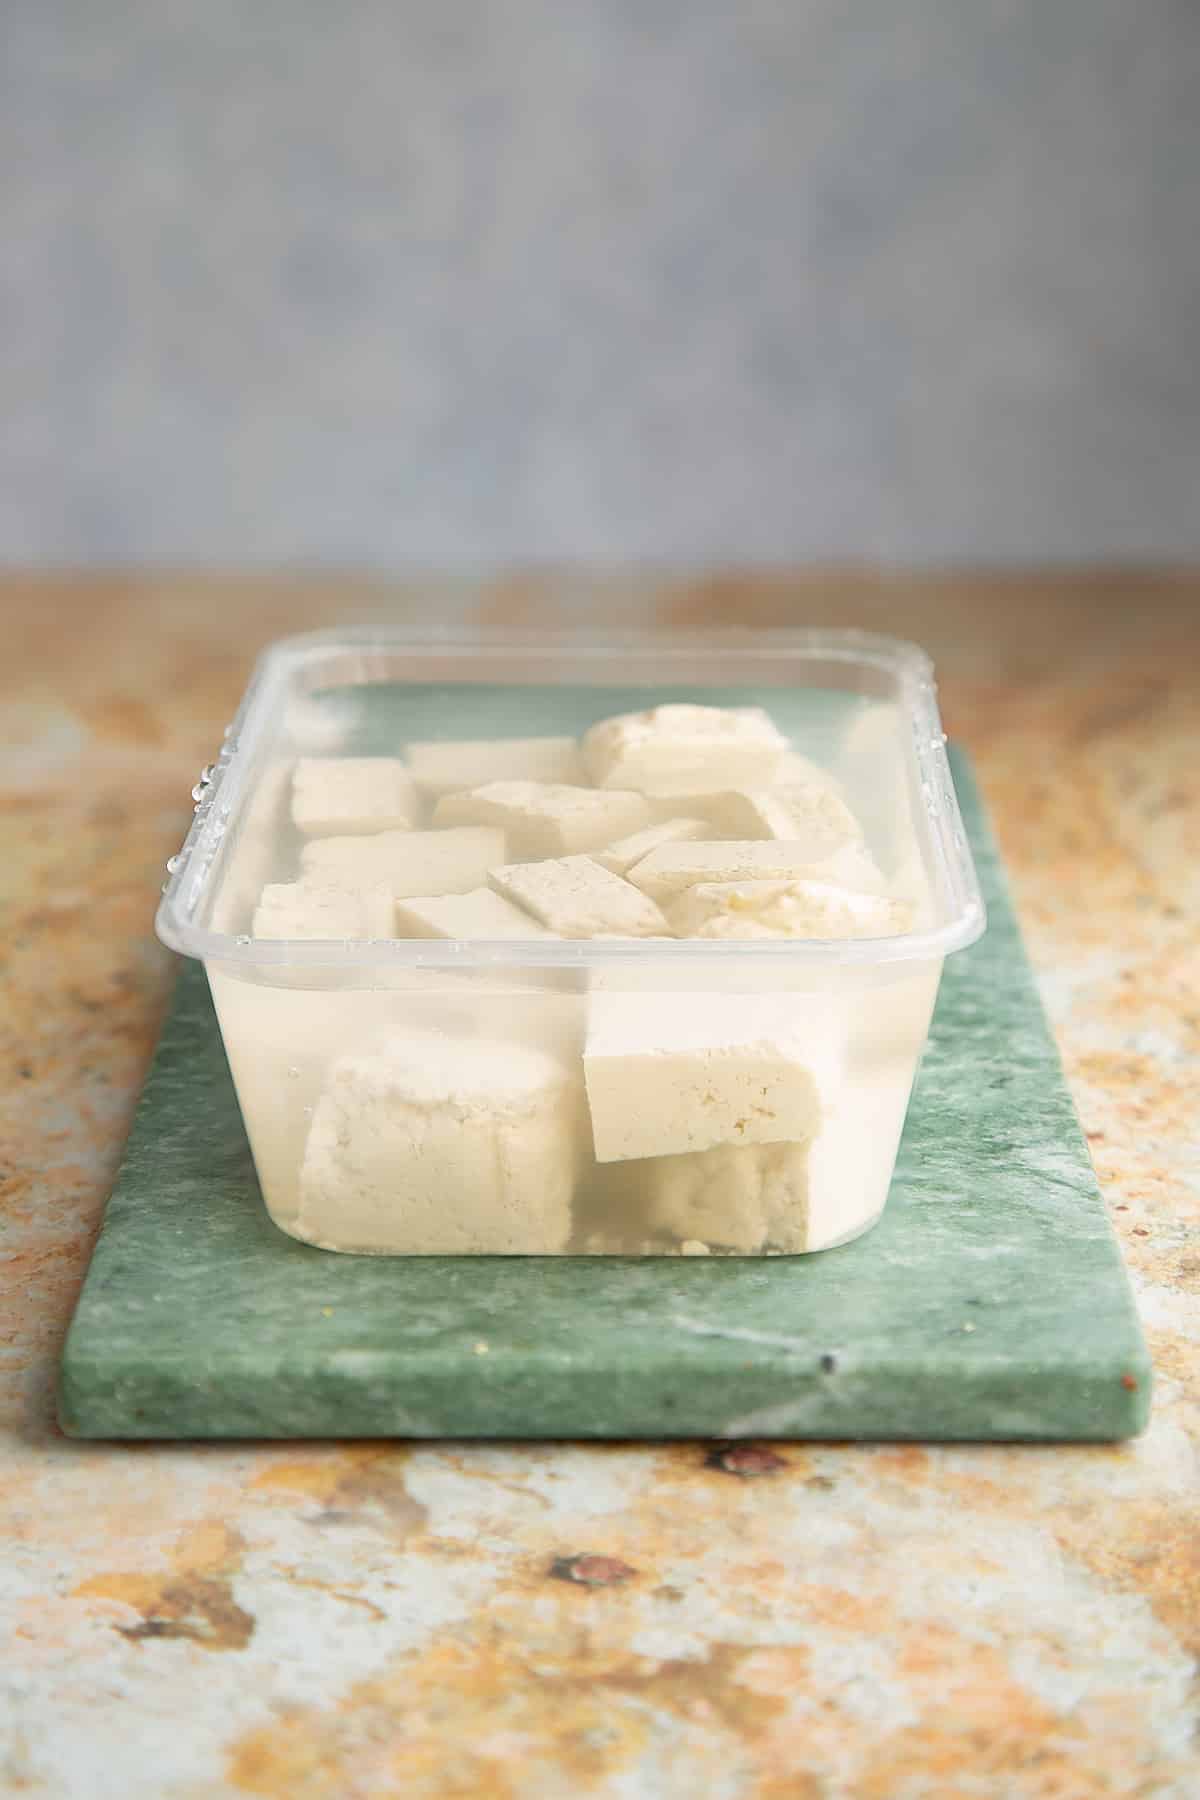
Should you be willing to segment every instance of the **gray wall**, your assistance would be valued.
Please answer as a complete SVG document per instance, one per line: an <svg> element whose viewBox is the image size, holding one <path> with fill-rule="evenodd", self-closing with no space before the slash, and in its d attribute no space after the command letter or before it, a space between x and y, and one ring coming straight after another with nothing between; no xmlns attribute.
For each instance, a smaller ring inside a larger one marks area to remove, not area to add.
<svg viewBox="0 0 1200 1800"><path fill-rule="evenodd" d="M1192 554L1200 545L1200 8L1184 0L596 0L6 0L0 90L5 226L0 238L0 559L406 563L546 557L1009 559Z"/></svg>

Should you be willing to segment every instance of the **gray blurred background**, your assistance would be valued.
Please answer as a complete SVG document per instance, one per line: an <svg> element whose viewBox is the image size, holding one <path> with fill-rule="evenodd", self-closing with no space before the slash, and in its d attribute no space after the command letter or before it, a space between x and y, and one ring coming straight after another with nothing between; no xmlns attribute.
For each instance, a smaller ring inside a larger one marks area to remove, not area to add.
<svg viewBox="0 0 1200 1800"><path fill-rule="evenodd" d="M848 556L917 563L1184 557L1200 549L1200 17L1193 0L779 0L558 0L6 0L0 21L3 232L0 238L0 560L11 563L489 564L516 559L807 560Z"/></svg>

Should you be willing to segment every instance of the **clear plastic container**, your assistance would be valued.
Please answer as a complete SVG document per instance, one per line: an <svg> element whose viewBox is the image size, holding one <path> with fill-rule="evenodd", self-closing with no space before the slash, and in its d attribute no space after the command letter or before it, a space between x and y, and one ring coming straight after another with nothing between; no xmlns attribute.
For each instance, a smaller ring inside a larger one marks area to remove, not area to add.
<svg viewBox="0 0 1200 1800"><path fill-rule="evenodd" d="M422 638L404 630L361 629L285 639L264 653L216 761L196 785L196 819L170 870L156 925L165 944L204 961L267 1208L281 1230L328 1249L371 1254L771 1254L826 1249L863 1233L881 1214L945 956L978 938L986 919L950 776L929 659L912 645L855 632L795 631L628 637L608 643L544 634ZM839 782L889 892L908 901L913 928L891 937L730 941L701 939L283 940L252 937L253 912L264 883L295 880L300 843L290 812L291 773L298 756L400 756L407 741L579 735L595 720L668 702L764 706L796 750ZM701 1136L689 1138L689 1107L710 1108Z"/></svg>

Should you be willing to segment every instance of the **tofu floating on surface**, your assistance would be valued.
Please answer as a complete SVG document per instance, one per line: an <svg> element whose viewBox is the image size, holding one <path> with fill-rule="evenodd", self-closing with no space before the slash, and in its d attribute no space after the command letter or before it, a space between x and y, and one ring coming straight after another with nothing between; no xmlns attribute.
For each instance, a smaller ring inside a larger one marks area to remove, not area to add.
<svg viewBox="0 0 1200 1800"><path fill-rule="evenodd" d="M772 835L764 826L752 793L739 789L719 788L703 791L670 785L661 790L647 791L647 800L658 816L669 818L680 812L704 822L704 829L695 836L709 842L722 839L749 840Z"/></svg>
<svg viewBox="0 0 1200 1800"><path fill-rule="evenodd" d="M690 784L698 791L771 784L789 741L759 707L724 708L670 703L642 712L614 716L591 727L581 740L583 756L592 779L598 787L637 789L648 792L659 786L681 794Z"/></svg>
<svg viewBox="0 0 1200 1800"><path fill-rule="evenodd" d="M707 838L723 838L747 841L761 839L808 840L815 855L823 855L844 843L861 841L863 835L858 822L841 796L824 783L756 789L725 789L702 793L673 789L668 793L647 794L651 804L662 812L678 809L708 821Z"/></svg>
<svg viewBox="0 0 1200 1800"><path fill-rule="evenodd" d="M681 937L716 939L865 939L898 935L912 929L916 910L909 902L851 890L829 883L806 880L790 882L761 880L736 883L700 883L686 890L667 910L668 924Z"/></svg>
<svg viewBox="0 0 1200 1800"><path fill-rule="evenodd" d="M781 758L771 784L774 791L786 791L793 788L821 787L843 799L846 797L843 785L836 775L809 757L794 750L787 750Z"/></svg>
<svg viewBox="0 0 1200 1800"><path fill-rule="evenodd" d="M405 748L407 765L414 783L423 794L433 799L500 780L524 780L546 783L584 785L586 776L577 740L566 735L520 739L411 742Z"/></svg>
<svg viewBox="0 0 1200 1800"><path fill-rule="evenodd" d="M571 1228L571 1208L585 1131L578 1077L559 1059L538 1049L499 1040L410 1031L391 1034L377 1047L348 1054L335 1062L313 1117L300 1175L299 1236L331 1248L399 1254L547 1254L564 1250Z"/></svg>
<svg viewBox="0 0 1200 1800"><path fill-rule="evenodd" d="M553 933L572 940L598 936L640 938L671 935L659 907L639 890L589 857L581 855L494 868L491 873L491 885L499 894L531 913Z"/></svg>
<svg viewBox="0 0 1200 1800"><path fill-rule="evenodd" d="M655 849L629 870L628 880L662 905L669 905L689 888L701 883L735 883L765 880L786 881L807 879L832 882L865 892L879 892L884 883L867 850L857 843L846 844L825 854L815 854L809 842L781 840L733 840L712 842L702 841L668 844Z"/></svg>
<svg viewBox="0 0 1200 1800"><path fill-rule="evenodd" d="M307 837L320 837L341 834L368 834L415 827L420 818L420 801L409 771L399 759L381 758L300 758L294 766L291 809L294 826Z"/></svg>
<svg viewBox="0 0 1200 1800"><path fill-rule="evenodd" d="M745 836L808 843L816 855L826 854L845 844L862 842L863 834L859 823L843 799L829 788L822 786L794 786L784 789L751 790L742 795L755 828Z"/></svg>
<svg viewBox="0 0 1200 1800"><path fill-rule="evenodd" d="M704 819L684 816L669 818L615 842L606 849L596 852L596 860L612 873L624 876L630 868L652 850L663 844L704 838L709 835L709 828Z"/></svg>
<svg viewBox="0 0 1200 1800"><path fill-rule="evenodd" d="M411 938L496 940L505 939L553 939L558 935L501 894L486 887L478 887L464 894L411 898L399 903L396 908L396 928L398 936Z"/></svg>
<svg viewBox="0 0 1200 1800"><path fill-rule="evenodd" d="M354 888L304 881L287 884L269 884L263 888L253 919L252 934L256 939L293 940L363 940L386 939L396 937L393 896L387 885L377 884Z"/></svg>
<svg viewBox="0 0 1200 1800"><path fill-rule="evenodd" d="M491 825L505 830L511 857L560 857L602 848L653 823L653 811L642 795L633 792L601 791L592 788L518 781L495 781L476 789L445 796L439 801L434 814L435 825Z"/></svg>
<svg viewBox="0 0 1200 1800"><path fill-rule="evenodd" d="M490 868L506 859L504 832L494 829L477 827L439 831L388 832L368 837L342 836L312 840L300 851L303 875L338 885L386 884L395 898L466 892L486 884Z"/></svg>
<svg viewBox="0 0 1200 1800"><path fill-rule="evenodd" d="M657 1005L651 993L593 993L583 1063L596 1157L600 1162L691 1153L724 1143L741 1144L803 1139L816 1133L824 1113L821 1081L829 1053L804 1044L797 1028L784 1022L775 1006L756 1004L754 996L671 993Z"/></svg>

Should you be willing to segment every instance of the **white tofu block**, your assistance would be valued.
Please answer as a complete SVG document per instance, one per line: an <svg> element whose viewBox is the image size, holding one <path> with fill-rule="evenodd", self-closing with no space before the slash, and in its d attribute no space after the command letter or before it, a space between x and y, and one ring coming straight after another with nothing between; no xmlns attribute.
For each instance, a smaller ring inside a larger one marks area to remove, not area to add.
<svg viewBox="0 0 1200 1800"><path fill-rule="evenodd" d="M596 860L613 873L622 876L648 853L662 844L700 839L708 835L709 828L703 818L682 816L669 818L627 837L618 840L607 848L596 853Z"/></svg>
<svg viewBox="0 0 1200 1800"><path fill-rule="evenodd" d="M787 750L781 758L772 781L772 787L777 790L787 790L793 788L821 787L845 799L845 791L841 782L833 773L812 759L794 750Z"/></svg>
<svg viewBox="0 0 1200 1800"><path fill-rule="evenodd" d="M662 905L669 905L690 887L703 883L812 880L828 881L866 892L880 892L883 881L865 848L854 842L826 853L814 855L809 843L783 840L735 840L667 844L653 851L630 869L627 879Z"/></svg>
<svg viewBox="0 0 1200 1800"><path fill-rule="evenodd" d="M830 788L822 786L794 786L783 789L749 790L744 796L757 829L745 835L805 843L818 855L827 854L844 844L862 842L863 834L859 823L843 799Z"/></svg>
<svg viewBox="0 0 1200 1800"><path fill-rule="evenodd" d="M413 938L495 940L506 939L552 939L557 936L520 907L490 888L480 887L463 894L413 898L400 902L396 908L396 935Z"/></svg>
<svg viewBox="0 0 1200 1800"><path fill-rule="evenodd" d="M683 810L709 822L707 837L744 840L773 839L809 842L815 855L824 855L843 843L862 841L862 828L840 795L831 786L811 784L757 789L728 789L702 793L674 790L665 794L648 794L651 805L661 811Z"/></svg>
<svg viewBox="0 0 1200 1800"><path fill-rule="evenodd" d="M494 868L489 877L494 890L529 912L555 934L572 940L597 936L642 938L671 935L659 908L641 892L585 855Z"/></svg>
<svg viewBox="0 0 1200 1800"><path fill-rule="evenodd" d="M592 996L583 1062L596 1157L599 1162L688 1153L727 1143L739 1144L793 1140L813 1135L823 1116L822 1088L816 1070L830 1059L828 1047L806 1047L797 1030L783 1024L773 1004L758 1005L753 996L672 993L667 1006L655 994L596 993Z"/></svg>
<svg viewBox="0 0 1200 1800"><path fill-rule="evenodd" d="M564 1250L570 1233L572 1196L580 1163L583 1121L578 1079L565 1063L537 1049L496 1040L411 1031L392 1034L376 1049L357 1051L335 1062L315 1111L300 1174L299 1236L330 1248L394 1254L547 1254Z"/></svg>
<svg viewBox="0 0 1200 1800"><path fill-rule="evenodd" d="M394 904L390 889L381 883L353 889L304 881L290 884L267 884L263 889L253 918L252 933L256 939L334 940L387 939L395 937Z"/></svg>
<svg viewBox="0 0 1200 1800"><path fill-rule="evenodd" d="M764 828L760 812L750 792L725 788L701 791L671 785L661 790L647 791L647 801L659 816L672 817L679 813L701 819L707 828L698 835L705 840L729 839L750 840L772 835Z"/></svg>
<svg viewBox="0 0 1200 1800"><path fill-rule="evenodd" d="M584 785L587 778L577 742L573 737L552 736L525 739L411 742L404 748L408 767L418 790L432 799L499 780L524 780L548 783Z"/></svg>
<svg viewBox="0 0 1200 1800"><path fill-rule="evenodd" d="M465 893L486 883L490 868L506 858L504 832L479 826L460 830L392 832L366 837L343 836L311 840L301 851L302 874L331 884L356 886L385 883L395 898L444 893Z"/></svg>
<svg viewBox="0 0 1200 1800"><path fill-rule="evenodd" d="M916 910L909 902L855 891L826 882L800 880L792 882L754 881L735 883L700 883L686 890L667 910L668 922L679 937L715 939L845 939L886 937L912 930Z"/></svg>
<svg viewBox="0 0 1200 1800"><path fill-rule="evenodd" d="M690 784L698 791L771 784L788 742L763 709L755 707L731 708L668 704L642 712L615 716L591 727L580 742L589 773L597 786L648 790L669 785L681 793Z"/></svg>
<svg viewBox="0 0 1200 1800"><path fill-rule="evenodd" d="M648 1231L682 1240L679 1253L686 1254L686 1241L698 1241L712 1248L751 1254L769 1249L793 1253L808 1250L809 1144L803 1141L744 1145L726 1144L688 1155L655 1157L627 1167L630 1181L639 1187Z"/></svg>
<svg viewBox="0 0 1200 1800"><path fill-rule="evenodd" d="M443 797L434 811L435 825L492 825L505 830L511 856L520 857L565 856L601 848L652 823L654 814L643 796L632 792L606 791L566 785L497 781L476 789Z"/></svg>
<svg viewBox="0 0 1200 1800"><path fill-rule="evenodd" d="M300 758L293 773L292 816L296 828L305 836L318 837L339 834L367 834L414 827L420 818L420 801L408 770L397 758Z"/></svg>

